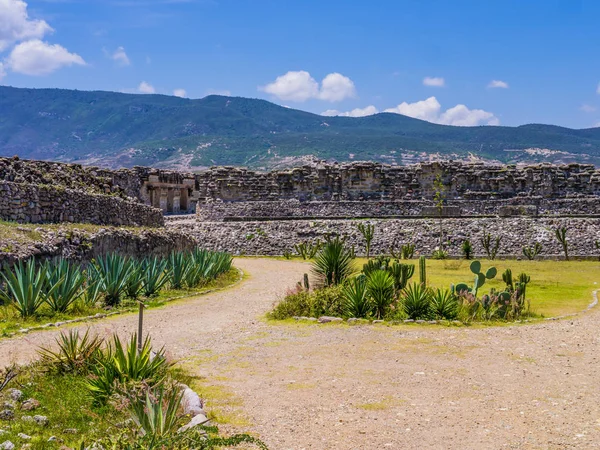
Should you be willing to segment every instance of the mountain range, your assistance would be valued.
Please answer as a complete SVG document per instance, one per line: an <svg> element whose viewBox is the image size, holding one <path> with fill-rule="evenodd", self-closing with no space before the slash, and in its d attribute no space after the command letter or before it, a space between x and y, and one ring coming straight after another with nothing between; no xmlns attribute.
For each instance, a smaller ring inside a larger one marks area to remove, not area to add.
<svg viewBox="0 0 600 450"><path fill-rule="evenodd" d="M586 162L600 165L600 128L572 129L549 125L533 124L516 127L493 126L461 127L436 124L397 114L383 113L361 118L341 117L326 117L277 105L265 100L212 95L201 99L187 99L162 95L146 95L111 92L52 89L28 89L0 86L0 156L14 156L116 167L140 165L191 170L216 165L240 165L263 169L281 166L294 166L311 157L339 161L372 160L399 164L437 158L494 160L504 162Z"/></svg>

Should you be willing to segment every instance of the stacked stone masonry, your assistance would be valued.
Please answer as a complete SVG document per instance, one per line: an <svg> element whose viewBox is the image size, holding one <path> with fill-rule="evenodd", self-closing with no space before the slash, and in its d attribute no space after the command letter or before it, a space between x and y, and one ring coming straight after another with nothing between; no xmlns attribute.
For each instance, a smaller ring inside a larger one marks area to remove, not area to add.
<svg viewBox="0 0 600 450"><path fill-rule="evenodd" d="M67 189L60 186L23 184L4 181L0 181L0 219L23 223L58 223L62 222L99 224L104 225L139 226L159 227L164 225L164 219L161 210L140 203L118 197L84 192L79 190Z"/></svg>
<svg viewBox="0 0 600 450"><path fill-rule="evenodd" d="M274 217L284 218L321 217L374 217L419 216L436 204L436 179L441 180L443 202L446 207L458 207L461 215L492 215L600 214L600 171L589 164L513 166L470 164L449 161L445 162L423 163L410 166L394 166L376 163L323 164L267 173L260 173L241 168L227 167L214 168L197 175L198 202L197 213L200 220L248 219Z"/></svg>

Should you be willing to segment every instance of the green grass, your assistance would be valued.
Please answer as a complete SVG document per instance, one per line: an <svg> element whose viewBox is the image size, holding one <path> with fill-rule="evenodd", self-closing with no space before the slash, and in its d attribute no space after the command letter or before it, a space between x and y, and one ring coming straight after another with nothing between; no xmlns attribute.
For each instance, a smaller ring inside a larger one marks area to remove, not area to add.
<svg viewBox="0 0 600 450"><path fill-rule="evenodd" d="M118 411L109 406L98 408L92 406L92 402L85 387L85 377L80 375L57 375L47 374L42 371L39 365L32 365L8 386L23 390L24 399L33 398L39 401L41 406L33 411L28 412L15 409L15 421L0 421L0 428L8 432L0 437L2 442L9 440L15 444L18 449L23 444L30 443L33 449L59 449L63 445L74 448L79 448L78 444L84 439L88 442L101 438L116 431L115 426L129 417L127 413ZM49 421L48 426L43 427L35 423L25 422L19 419L25 415L42 415L47 417ZM32 437L32 440L27 441L17 437L20 432ZM55 436L65 442L47 442L51 436ZM67 429L76 429L78 434L64 433ZM8 396L4 395L3 400L8 400Z"/></svg>
<svg viewBox="0 0 600 450"><path fill-rule="evenodd" d="M61 314L53 314L47 306L43 306L40 310L37 316L24 320L12 306L0 306L0 337L6 337L11 333L19 330L23 328L31 328L41 326L48 323L54 323L82 317L90 316L99 313L106 313L105 309L86 306L80 300L72 310L67 313ZM154 308L161 307L172 301L197 296L216 289L221 289L232 285L237 282L240 277L238 270L233 267L231 270L221 275L204 286L193 290L171 290L167 289L160 291L158 296L147 299L141 298L146 304L148 308ZM111 311L125 311L137 309L139 303L125 298L119 306Z"/></svg>
<svg viewBox="0 0 600 450"><path fill-rule="evenodd" d="M501 288L505 286L501 275L505 269L511 268L514 279L523 271L532 277L527 289L527 296L531 303L531 309L534 314L545 317L552 317L582 311L593 301L592 291L600 288L600 261L535 261L499 260L491 261L483 259L481 263L484 271L494 265L498 270L498 274L495 279L486 281L480 292L488 292L490 288ZM462 282L472 285L474 277L469 268L470 261L462 260L435 260L427 259L427 277L428 285L434 287L445 287ZM359 257L356 261L357 267L361 267L367 260ZM418 280L418 270L411 280ZM418 260L407 261L412 264L418 265Z"/></svg>

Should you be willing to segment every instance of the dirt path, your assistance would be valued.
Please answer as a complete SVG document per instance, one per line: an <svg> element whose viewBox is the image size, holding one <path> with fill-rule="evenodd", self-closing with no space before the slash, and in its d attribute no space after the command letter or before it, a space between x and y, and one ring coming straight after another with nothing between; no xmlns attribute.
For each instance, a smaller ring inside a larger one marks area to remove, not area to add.
<svg viewBox="0 0 600 450"><path fill-rule="evenodd" d="M571 320L545 322L534 325L474 329L408 326L362 326L297 324L271 325L260 319L274 301L299 280L307 268L301 263L263 259L241 259L235 263L251 276L238 287L147 312L147 328L156 343L166 345L173 357L186 359L190 368L244 401L240 408L251 421L250 430L258 433L272 450L291 449L545 449L600 448L600 308ZM35 345L50 343L57 332L43 332L0 342L0 364L28 361L35 353ZM136 316L127 316L92 324L92 328L101 333L119 332L125 335L135 330Z"/></svg>

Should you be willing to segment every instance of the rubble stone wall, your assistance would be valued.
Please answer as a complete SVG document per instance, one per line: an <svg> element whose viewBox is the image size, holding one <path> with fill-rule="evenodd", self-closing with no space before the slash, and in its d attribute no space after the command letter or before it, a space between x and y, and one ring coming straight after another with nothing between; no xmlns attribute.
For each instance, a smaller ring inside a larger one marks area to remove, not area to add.
<svg viewBox="0 0 600 450"><path fill-rule="evenodd" d="M438 219L373 219L368 221L344 220L302 220L227 222L174 222L168 227L187 232L196 239L201 247L249 255L281 255L287 252L293 252L294 244L306 241L324 240L328 235L339 235L346 238L348 244L355 247L357 255L364 254L364 239L357 228L357 223L371 223L375 225L375 231L371 254L389 254L391 248L399 249L402 244L415 243L417 253L429 256L440 244L440 227ZM450 218L442 220L443 243L451 256L462 256L461 245L467 238L471 241L476 255L483 255L484 251L481 242L484 232L488 232L494 237L501 237L499 257L523 257L522 248L540 242L543 246L541 257L560 257L563 249L555 237L555 229L566 225L570 256L597 257L600 253L594 242L600 239L600 218L533 218L521 217L500 219L495 218Z"/></svg>
<svg viewBox="0 0 600 450"><path fill-rule="evenodd" d="M283 200L278 201L214 202L199 204L196 212L200 221L260 220L318 218L326 219L396 217L439 217L439 210L432 200L381 201L346 201L313 201L301 202L297 200ZM493 215L506 216L525 215L529 216L548 215L600 215L600 199L586 198L544 199L540 197L518 197L504 200L455 200L447 201L442 209L443 216L446 209L457 208L458 215L465 217Z"/></svg>
<svg viewBox="0 0 600 450"><path fill-rule="evenodd" d="M141 226L157 227L165 225L161 210L140 203L114 196L90 193L72 189L66 189L60 186L25 184L4 181L0 181L0 219L23 223L58 223L62 222L87 223L106 225Z"/></svg>

